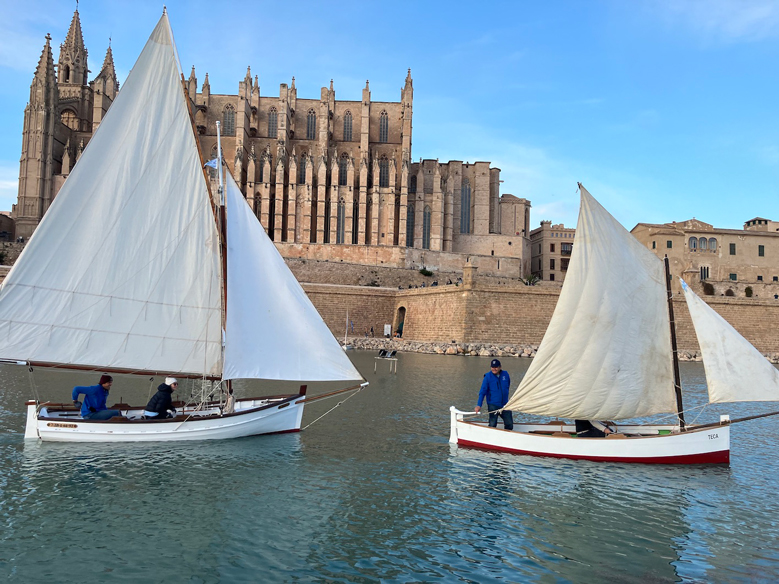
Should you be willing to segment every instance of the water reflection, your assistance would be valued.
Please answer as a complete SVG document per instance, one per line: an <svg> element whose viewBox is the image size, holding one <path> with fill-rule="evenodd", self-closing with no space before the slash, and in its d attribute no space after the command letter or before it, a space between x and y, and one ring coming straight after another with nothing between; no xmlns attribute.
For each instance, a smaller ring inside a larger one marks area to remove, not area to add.
<svg viewBox="0 0 779 584"><path fill-rule="evenodd" d="M81 445L25 443L23 402L30 388L23 368L0 367L0 572L20 581L60 580L241 581L515 581L636 582L775 580L779 572L779 555L772 544L779 532L775 497L777 466L772 446L779 437L772 418L734 427L732 467L632 466L525 457L458 448L448 444L448 405L472 406L489 359L401 354L397 375L373 367L373 353L354 352L351 356L372 385L301 434L198 443ZM35 372L40 392L59 396L81 380L71 374ZM705 401L705 381L699 364L685 364L682 371L691 407ZM760 409L751 403L707 407L703 415L715 420L720 411L743 416ZM341 398L312 404L305 410L304 425L333 407ZM147 379L122 386L125 401L145 396ZM505 360L516 384L529 361Z"/></svg>

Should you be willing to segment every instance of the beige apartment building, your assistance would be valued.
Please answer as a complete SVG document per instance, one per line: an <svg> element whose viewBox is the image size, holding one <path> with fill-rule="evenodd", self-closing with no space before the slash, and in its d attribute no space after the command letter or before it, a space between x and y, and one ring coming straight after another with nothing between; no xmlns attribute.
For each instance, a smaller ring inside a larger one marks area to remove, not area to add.
<svg viewBox="0 0 779 584"><path fill-rule="evenodd" d="M531 273L538 276L542 280L562 283L565 278L572 253L575 234L575 228L567 228L562 224L553 224L549 221L542 221L539 227L530 232L531 259L530 268Z"/></svg>
<svg viewBox="0 0 779 584"><path fill-rule="evenodd" d="M712 284L708 291L717 295L743 295L748 286L756 296L764 297L779 294L779 223L759 217L745 222L743 230L721 229L696 219L662 224L639 223L630 231L635 237L661 258L668 256L672 276L681 277L701 291L704 283ZM673 285L675 290L679 290L678 281L674 278Z"/></svg>
<svg viewBox="0 0 779 584"><path fill-rule="evenodd" d="M466 262L479 268L480 273L516 277L528 274L530 200L500 194L500 170L487 162L412 160L413 81L409 70L397 101L374 101L367 81L358 100L337 100L333 80L314 98L298 97L294 79L271 92L262 92L258 77L248 69L235 94L212 93L207 72L201 86L194 67L182 87L189 100L203 158L216 157L216 122L221 121L223 157L255 213L283 255L336 261L379 262L400 267L461 268ZM110 46L98 75L89 82L88 55L82 35L79 11L75 11L55 65L48 34L34 77L24 120L18 199L12 211L17 236L30 237L119 92Z"/></svg>

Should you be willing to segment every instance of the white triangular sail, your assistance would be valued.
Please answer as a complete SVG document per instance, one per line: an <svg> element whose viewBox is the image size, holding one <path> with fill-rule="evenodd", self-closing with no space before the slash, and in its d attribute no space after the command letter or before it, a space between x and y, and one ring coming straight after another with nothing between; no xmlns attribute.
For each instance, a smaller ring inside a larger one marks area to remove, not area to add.
<svg viewBox="0 0 779 584"><path fill-rule="evenodd" d="M94 367L220 375L221 306L217 230L182 87L167 16L163 14L119 94L0 290L0 358Z"/></svg>
<svg viewBox="0 0 779 584"><path fill-rule="evenodd" d="M619 224L585 189L581 186L581 206L572 257L555 311L535 358L506 408L535 414L578 419L621 419L675 411L670 329L663 263Z"/></svg>
<svg viewBox="0 0 779 584"><path fill-rule="evenodd" d="M779 401L779 371L750 343L721 316L691 290L682 279L682 286L702 354L710 402L765 401Z"/></svg>
<svg viewBox="0 0 779 584"><path fill-rule="evenodd" d="M358 380L362 378L312 304L246 202L234 179L228 173L225 186L227 225L227 307L224 379L246 378L308 381L343 380Z"/></svg>

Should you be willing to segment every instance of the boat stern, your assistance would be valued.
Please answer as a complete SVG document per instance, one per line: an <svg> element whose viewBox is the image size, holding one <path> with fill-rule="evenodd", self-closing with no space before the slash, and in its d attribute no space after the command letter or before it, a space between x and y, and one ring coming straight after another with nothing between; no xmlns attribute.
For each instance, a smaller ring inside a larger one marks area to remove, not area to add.
<svg viewBox="0 0 779 584"><path fill-rule="evenodd" d="M27 410L27 415L24 439L39 439L40 437L38 432L37 415L38 404L35 400L30 400L25 403Z"/></svg>

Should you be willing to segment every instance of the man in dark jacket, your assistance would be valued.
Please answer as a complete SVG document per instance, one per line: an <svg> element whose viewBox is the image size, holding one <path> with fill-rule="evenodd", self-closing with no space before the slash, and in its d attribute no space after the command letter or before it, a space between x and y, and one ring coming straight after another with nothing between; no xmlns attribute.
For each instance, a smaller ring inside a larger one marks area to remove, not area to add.
<svg viewBox="0 0 779 584"><path fill-rule="evenodd" d="M175 378L169 377L165 379L165 383L160 384L157 389L157 393L153 396L145 408L144 415L147 419L164 419L174 417L169 412L170 409L175 415L175 408L172 407L172 399L171 394L178 387L178 383Z"/></svg>
<svg viewBox="0 0 779 584"><path fill-rule="evenodd" d="M107 397L112 384L112 377L109 375L102 375L97 386L78 386L73 388L72 395L73 404L80 409L82 418L93 420L106 420L117 416L121 416L121 412L117 410L108 410L106 403ZM83 394L84 396L83 403L78 401L78 397Z"/></svg>
<svg viewBox="0 0 779 584"><path fill-rule="evenodd" d="M483 380L475 410L478 414L481 408L482 401L486 398L487 406L489 414L489 427L497 427L498 414L497 411L507 404L509 399L510 379L508 372L502 371L500 361L494 358L491 363L491 370L485 374ZM500 414L503 420L505 430L513 430L513 421L512 412L508 410L503 410Z"/></svg>

